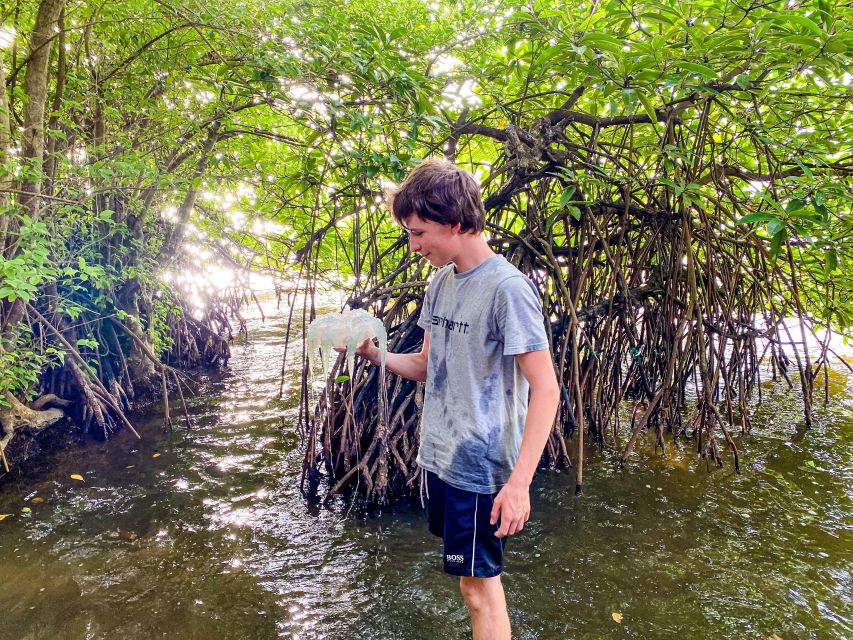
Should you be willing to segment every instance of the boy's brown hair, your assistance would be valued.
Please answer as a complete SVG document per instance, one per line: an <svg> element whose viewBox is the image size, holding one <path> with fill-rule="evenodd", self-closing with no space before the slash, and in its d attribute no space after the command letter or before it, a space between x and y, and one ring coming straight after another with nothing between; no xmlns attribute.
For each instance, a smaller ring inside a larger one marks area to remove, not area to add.
<svg viewBox="0 0 853 640"><path fill-rule="evenodd" d="M448 161L437 159L429 159L417 166L398 188L386 191L386 200L395 221L402 226L411 215L417 215L422 219L450 225L459 223L461 232L481 233L485 228L485 212L478 183L472 174Z"/></svg>

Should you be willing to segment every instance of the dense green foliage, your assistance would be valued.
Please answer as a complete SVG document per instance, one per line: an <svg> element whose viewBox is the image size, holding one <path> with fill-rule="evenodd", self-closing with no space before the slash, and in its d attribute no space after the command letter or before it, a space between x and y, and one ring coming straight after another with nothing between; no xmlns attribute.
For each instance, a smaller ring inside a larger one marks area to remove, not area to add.
<svg viewBox="0 0 853 640"><path fill-rule="evenodd" d="M851 223L853 10L841 2L596 1L569 6L549 1L431 2L374 0L279 2L70 2L22 0L0 8L3 28L18 35L3 52L5 88L0 155L3 223L0 227L0 292L5 363L0 402L6 389L27 397L37 393L39 375L66 350L25 311L24 300L52 319L103 377L102 357L112 350L98 323L112 317L128 329L117 342L139 364L141 343L161 359L174 350L182 303L191 299L222 315L221 300L241 298L229 271L245 266L303 283L327 279L360 295L390 283L423 279L424 265L407 257L405 241L379 205L383 188L429 154L445 154L472 169L483 182L495 246L511 253L522 247L552 246L553 270L541 256L516 257L529 271L546 270L541 286L555 300L552 311L565 316L570 302L581 312L623 289L675 277L664 265L699 265L696 307L708 319L728 293L739 304L740 326L768 327L791 315L847 332L853 324ZM658 228L624 251L572 263L590 237L611 238ZM60 10L43 45L34 48L36 17ZM689 221L677 251L657 251L677 244L660 224L664 219ZM561 289L589 264L596 265L583 292ZM50 53L39 95L36 52ZM43 124L45 140L29 139L30 120Z"/></svg>

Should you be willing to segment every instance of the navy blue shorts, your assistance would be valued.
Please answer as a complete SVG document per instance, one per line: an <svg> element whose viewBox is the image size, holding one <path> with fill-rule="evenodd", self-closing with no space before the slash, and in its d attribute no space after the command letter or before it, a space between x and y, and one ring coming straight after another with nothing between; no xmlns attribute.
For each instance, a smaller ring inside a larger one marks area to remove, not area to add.
<svg viewBox="0 0 853 640"><path fill-rule="evenodd" d="M430 532L442 538L444 543L444 571L450 575L480 577L485 578L501 574L506 537L498 539L494 534L498 529L500 523L490 524L490 514L496 494L480 494L459 489L447 484L432 472L426 471L426 488L429 528Z"/></svg>

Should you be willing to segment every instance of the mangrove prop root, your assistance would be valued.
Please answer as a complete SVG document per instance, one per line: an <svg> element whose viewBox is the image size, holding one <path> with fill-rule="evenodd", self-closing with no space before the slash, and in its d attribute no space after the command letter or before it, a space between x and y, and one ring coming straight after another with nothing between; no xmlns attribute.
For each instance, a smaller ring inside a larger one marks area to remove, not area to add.
<svg viewBox="0 0 853 640"><path fill-rule="evenodd" d="M745 433L751 429L750 414L761 395L762 366L803 394L805 424L811 423L815 384L830 348L826 342L816 362L806 351L806 337L818 324L803 311L791 243L783 244L777 261L759 234L729 232L752 205L733 195L730 175L708 172L699 159L713 153L708 116L711 100L696 101L701 117L688 121L672 115L661 121L665 144L694 148L694 162L675 167L661 154L653 165L639 166L630 121L587 132L584 146L569 145L566 126L583 127L560 117L537 120L534 128L497 138L504 150L494 162L485 188L486 226L492 247L530 277L541 293L550 345L563 400L542 461L575 468L578 490L582 490L584 450L591 446L607 450L623 465L636 455L639 441L648 434L656 453L665 454L668 438L694 438L696 452L712 467L730 455L737 471L742 458L733 438L733 424ZM343 385L330 378L319 398L311 394L309 376L304 375L300 419L306 431L303 477L311 477L315 488L324 475L331 494L348 492L369 502L418 493L419 470L414 462L418 444L416 385L389 378L387 425L380 418L380 373L373 367L356 367ZM405 251L405 239L382 251L372 240L347 259L358 284L348 306L367 308L386 324L391 352L419 351L423 337L415 322L427 281L428 265ZM298 253L307 288L306 321L314 314L313 287L320 276L317 266L322 230ZM702 207L668 183L712 185L718 195ZM482 134L475 124L461 122L451 139L454 150L462 136ZM585 193L575 177L579 171L598 175L594 192ZM368 239L376 220L366 214L357 233ZM598 168L603 157L616 164L618 175L606 175ZM565 192L574 192L575 206L557 205ZM667 180L649 183L640 179L651 171ZM796 341L784 320L796 316Z"/></svg>
<svg viewBox="0 0 853 640"><path fill-rule="evenodd" d="M25 428L32 433L58 421L67 413L83 430L107 437L121 426L140 437L126 416L142 380L133 377L142 367L130 367L128 361L132 358L143 358L159 375L157 380L163 406L165 427L171 428L172 418L169 402L169 382L173 381L179 397L187 430L193 427L182 388L182 376L168 361L190 367L225 365L230 357L230 348L222 333L231 329L228 320L240 303L233 294L210 301L208 312L198 317L180 303L169 313L168 325L172 339L172 350L166 354L166 362L153 352L153 342L144 329L146 323L133 315L123 322L115 315L101 316L87 309L73 322L48 304L46 309L37 308L37 302L20 304L22 313L5 322L29 323L42 348L52 343L65 354L63 366L46 369L39 383L40 396L28 408L12 396L8 401L9 407L0 408L0 422L4 423L0 437L0 456L5 468L9 467L4 450L18 430ZM97 347L80 346L77 339L96 337Z"/></svg>

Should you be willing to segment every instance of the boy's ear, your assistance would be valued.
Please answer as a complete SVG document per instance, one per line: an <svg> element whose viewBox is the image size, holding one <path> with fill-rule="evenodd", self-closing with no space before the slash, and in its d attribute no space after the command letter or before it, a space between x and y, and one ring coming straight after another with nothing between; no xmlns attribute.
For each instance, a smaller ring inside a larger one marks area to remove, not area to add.
<svg viewBox="0 0 853 640"><path fill-rule="evenodd" d="M456 235L460 233L461 225L461 223L455 223L450 226L450 230L452 235Z"/></svg>

